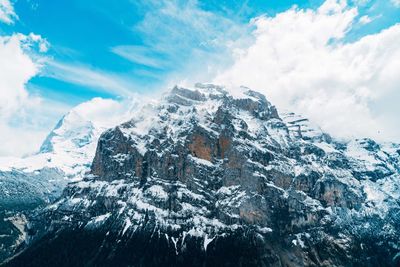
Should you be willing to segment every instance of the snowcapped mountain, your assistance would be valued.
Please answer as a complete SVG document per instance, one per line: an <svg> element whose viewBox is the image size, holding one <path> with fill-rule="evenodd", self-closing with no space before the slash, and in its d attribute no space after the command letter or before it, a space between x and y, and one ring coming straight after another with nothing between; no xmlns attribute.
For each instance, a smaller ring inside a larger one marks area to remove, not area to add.
<svg viewBox="0 0 400 267"><path fill-rule="evenodd" d="M7 266L80 265L109 266L367 266L390 266L399 262L400 254L400 144L379 144L367 138L344 142L331 137L305 119L292 113L279 114L274 106L263 95L245 88L229 90L221 86L198 84L193 88L176 87L159 101L146 105L128 121L104 132L99 139L89 173L68 185L58 200L34 216L29 228L26 246L18 255L7 262ZM71 133L55 129L42 148L43 152L58 150L51 142L60 133L68 136L68 146L79 147L90 139L92 134L82 135L80 131ZM93 129L91 124L79 124L79 128L91 133Z"/></svg>
<svg viewBox="0 0 400 267"><path fill-rule="evenodd" d="M130 112L136 108L136 102L130 100L128 105L111 100L95 98L74 108L59 121L43 143L38 153L25 158L0 158L0 205L1 211L0 216L2 227L0 239L0 260L4 259L23 239L24 234L25 215L37 207L53 201L58 198L69 181L81 179L89 169L96 150L97 140L103 131L128 119Z"/></svg>
<svg viewBox="0 0 400 267"><path fill-rule="evenodd" d="M26 172L33 172L45 168L55 168L65 173L67 177L74 177L83 175L90 165L95 153L98 138L103 131L128 119L130 115L139 103L131 99L125 103L120 103L116 101L108 99L95 98L87 102L81 104L69 111L57 124L47 137L37 154L24 158L0 158L0 171L20 170Z"/></svg>

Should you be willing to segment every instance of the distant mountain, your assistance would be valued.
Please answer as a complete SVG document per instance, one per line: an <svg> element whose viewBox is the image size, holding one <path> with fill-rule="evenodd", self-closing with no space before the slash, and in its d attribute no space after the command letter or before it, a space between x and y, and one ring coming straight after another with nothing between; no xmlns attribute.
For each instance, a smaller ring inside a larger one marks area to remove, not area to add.
<svg viewBox="0 0 400 267"><path fill-rule="evenodd" d="M261 94L246 88L228 89L210 84L199 84L192 88L176 87L158 102L144 106L131 120L104 132L98 141L94 157L89 173L67 186L58 200L32 217L28 229L25 245L16 256L6 262L5 266L397 266L400 256L400 145L391 143L379 144L370 139L360 139L349 141L336 140L305 119L293 113L279 114L275 107ZM98 138L90 124L79 123L79 131L68 134L68 144L76 147ZM42 152L53 151L57 145L51 143L57 134L69 132L56 129L42 147Z"/></svg>
<svg viewBox="0 0 400 267"><path fill-rule="evenodd" d="M88 172L95 153L97 141L101 133L108 128L122 122L137 105L134 101L128 102L132 105L125 107L115 101L99 98L95 98L74 108L61 119L45 140L37 154L24 158L0 158L0 261L6 259L22 241L25 234L23 225L27 223L26 215L36 208L52 202L60 196L68 181L79 180ZM109 116L104 118L105 113Z"/></svg>

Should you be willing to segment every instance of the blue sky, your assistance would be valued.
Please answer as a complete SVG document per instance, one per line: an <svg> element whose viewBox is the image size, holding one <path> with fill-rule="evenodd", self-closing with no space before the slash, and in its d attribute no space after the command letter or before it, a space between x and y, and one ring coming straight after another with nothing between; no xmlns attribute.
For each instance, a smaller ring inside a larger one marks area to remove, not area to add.
<svg viewBox="0 0 400 267"><path fill-rule="evenodd" d="M13 25L1 25L2 34L10 34L17 32L28 34L32 32L40 35L50 43L50 48L46 55L56 62L86 68L116 77L124 81L128 91L145 92L163 86L168 78L175 74L183 76L188 67L202 72L201 67L190 66L195 59L199 65L217 60L225 46L218 44L207 45L219 34L221 43L229 39L236 40L242 38L251 28L248 24L252 18L265 14L272 16L295 5L301 8L316 8L322 4L321 0L301 1L274 0L270 1L255 0L251 1L222 1L212 0L195 2L185 1L174 2L177 8L186 9L196 15L192 10L208 12L214 17L207 26L215 27L198 33L192 23L173 17L180 14L159 14L169 1L134 1L122 0L118 1L94 0L78 1L14 0L14 9L19 18ZM116 97L125 93L113 88L100 88L96 83L84 84L56 74L60 69L50 65L43 69L41 74L32 78L27 85L28 91L73 105L96 96L107 97ZM398 21L400 10L392 7L389 1L366 1L359 6L360 16L367 15L372 17L381 16L370 24L354 28L348 37L350 42L368 33L374 33ZM199 18L194 16L191 20L195 21ZM231 32L226 32L227 27Z"/></svg>
<svg viewBox="0 0 400 267"><path fill-rule="evenodd" d="M121 0L117 1L101 0L60 0L56 1L36 0L0 0L0 37L8 38L13 36L20 40L18 44L23 51L21 56L15 51L15 58L4 59L2 64L11 64L24 56L29 56L25 61L33 61L37 69L29 71L27 67L25 76L21 76L19 80L23 88L0 88L6 96L5 104L14 99L16 103L10 107L0 107L14 115L0 116L0 128L6 127L10 133L17 129L24 133L37 132L37 140L41 140L57 121L61 115L74 106L95 97L126 99L132 94L147 94L163 90L176 83L198 81L203 82L214 81L216 77L240 63L238 52L243 57L258 43L261 18L277 22L281 13L294 17L304 14L318 24L319 8L326 3L338 6L324 15L338 18L326 23L337 23L331 27L341 29L340 38L332 31L332 37L323 49L338 54L330 48L359 42L363 37L378 34L400 22L400 0L342 0L305 0L299 1L277 0L255 0L239 1L203 0L181 1L177 0L145 1ZM378 108L366 110L369 115L382 107L382 103L370 101L370 97L362 100L361 105ZM261 74L252 80L240 80L245 85L251 85L254 79L264 75L265 71L258 69ZM39 102L33 109L28 102L20 102L27 94L30 102ZM346 19L346 11L351 18L343 29L339 24ZM312 42L316 37L309 34L303 38ZM259 82L253 85L267 88L269 84ZM48 49L39 50L36 44L44 44ZM293 38L293 50L301 46ZM290 28L281 35L293 35ZM18 73L12 67L7 70L12 74ZM30 43L28 50L23 43ZM41 38L32 37L31 32ZM386 100L393 97L385 95ZM2 4L6 11L2 13ZM265 92L273 96L274 92Z"/></svg>

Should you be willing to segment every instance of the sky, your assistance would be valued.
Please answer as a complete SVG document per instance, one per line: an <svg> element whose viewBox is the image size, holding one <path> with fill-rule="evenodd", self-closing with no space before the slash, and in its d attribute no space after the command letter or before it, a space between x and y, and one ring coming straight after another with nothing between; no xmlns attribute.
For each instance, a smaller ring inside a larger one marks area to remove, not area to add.
<svg viewBox="0 0 400 267"><path fill-rule="evenodd" d="M371 137L380 141L400 141L399 101L400 97L400 0L394 0L304 0L300 1L272 0L223 1L219 0L194 1L164 0L121 0L117 1L95 0L62 0L56 1L34 0L0 0L0 135L3 144L0 150L0 156L21 156L34 153L49 132L63 115L76 105L100 97L118 102L159 93L176 84L188 85L197 82L212 82L233 87L243 85L262 92L281 110L291 110L305 115L331 134L339 138Z"/></svg>

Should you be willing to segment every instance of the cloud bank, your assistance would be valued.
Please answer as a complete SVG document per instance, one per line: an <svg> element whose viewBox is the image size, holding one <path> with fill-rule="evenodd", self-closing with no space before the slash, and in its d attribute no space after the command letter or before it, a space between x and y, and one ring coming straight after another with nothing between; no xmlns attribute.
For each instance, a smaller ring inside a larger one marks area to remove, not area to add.
<svg viewBox="0 0 400 267"><path fill-rule="evenodd" d="M252 21L256 28L253 33L255 40L252 45L238 53L234 64L215 78L214 82L233 86L244 85L263 92L279 109L286 109L303 114L319 125L326 131L340 138L371 137L381 141L400 141L400 121L398 117L400 109L397 103L400 99L400 45L400 25L396 24L376 34L366 36L352 43L345 43L345 36L357 22L358 13L357 8L350 8L345 1L328 0L316 10L304 10L294 7L273 17L261 16ZM365 20L357 23L365 23Z"/></svg>

